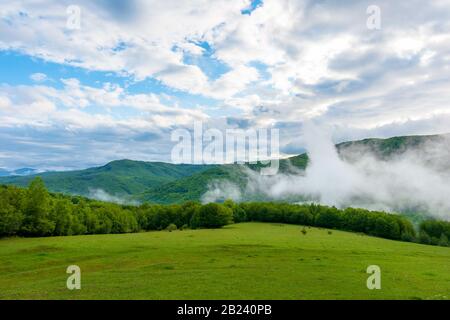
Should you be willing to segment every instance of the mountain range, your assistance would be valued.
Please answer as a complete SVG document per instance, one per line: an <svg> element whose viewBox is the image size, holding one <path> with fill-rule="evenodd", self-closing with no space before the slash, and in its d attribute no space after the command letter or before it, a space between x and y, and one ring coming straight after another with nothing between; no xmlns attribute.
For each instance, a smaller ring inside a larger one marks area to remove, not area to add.
<svg viewBox="0 0 450 320"><path fill-rule="evenodd" d="M23 176L6 176L0 177L0 184L9 184L21 186L26 186L35 176L41 176L50 191L74 195L80 195L95 198L100 194L108 195L128 201L163 203L177 203L189 200L200 200L212 183L220 181L228 181L242 188L246 182L246 176L243 172L243 167L254 170L258 169L262 165L238 164L208 165L174 164L161 162L145 162L124 159L111 162L103 166L90 168L84 170L57 172L45 172ZM382 159L385 159L418 147L426 142L442 139L444 135L435 135L431 136L406 136L383 139L367 139L341 143L335 146L341 155L345 155L344 151L354 148L358 148L371 153ZM280 160L280 172L286 173L305 169L308 163L307 153Z"/></svg>
<svg viewBox="0 0 450 320"><path fill-rule="evenodd" d="M3 168L0 168L0 177L11 176L24 176L36 174L40 173L39 170L31 168L21 168L14 170L11 171Z"/></svg>

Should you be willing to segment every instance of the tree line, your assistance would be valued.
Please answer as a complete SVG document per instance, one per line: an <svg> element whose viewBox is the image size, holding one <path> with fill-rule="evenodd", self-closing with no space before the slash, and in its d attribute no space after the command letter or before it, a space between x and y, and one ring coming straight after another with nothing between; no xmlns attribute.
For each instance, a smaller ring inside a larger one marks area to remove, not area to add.
<svg viewBox="0 0 450 320"><path fill-rule="evenodd" d="M315 204L297 204L269 202L236 203L230 200L220 203L201 204L192 200L183 204L161 205L146 203L138 206L122 205L98 201L76 196L68 196L60 194L49 194L41 178L35 178L26 189L13 186L0 186L0 237L13 236L23 236L27 237L93 234L126 233L155 230L170 230L193 228L219 228L227 224L251 221L285 223L334 229L362 233L383 238L436 245L449 246L450 222L430 220L422 222L417 231L408 219L400 215L354 208L339 209Z"/></svg>

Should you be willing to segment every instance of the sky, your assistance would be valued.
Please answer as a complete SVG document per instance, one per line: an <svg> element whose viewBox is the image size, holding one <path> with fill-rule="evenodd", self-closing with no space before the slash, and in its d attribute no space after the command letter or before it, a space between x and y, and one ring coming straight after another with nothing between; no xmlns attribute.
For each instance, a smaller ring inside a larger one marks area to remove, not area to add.
<svg viewBox="0 0 450 320"><path fill-rule="evenodd" d="M283 155L302 153L305 143L301 128L312 121L330 127L335 142L373 137L450 132L450 2L446 0L417 1L271 0L123 0L29 0L25 1L3 1L0 5L0 168L12 169L30 167L45 170L64 170L90 167L123 158L150 161L169 161L172 147L171 132L180 128L192 128L195 121L201 121L211 128L277 128L280 132L280 147ZM368 8L374 5L379 9L379 25L375 28L367 22L375 16Z"/></svg>

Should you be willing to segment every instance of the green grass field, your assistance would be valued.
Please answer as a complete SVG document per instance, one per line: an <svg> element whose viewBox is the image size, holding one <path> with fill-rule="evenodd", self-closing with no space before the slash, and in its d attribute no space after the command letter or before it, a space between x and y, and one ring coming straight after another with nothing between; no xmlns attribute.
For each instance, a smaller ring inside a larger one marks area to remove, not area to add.
<svg viewBox="0 0 450 320"><path fill-rule="evenodd" d="M334 230L331 235L324 229L307 228L307 234L303 235L299 226L257 223L232 224L219 230L164 231L133 234L42 238L21 238L0 240L0 299L450 299L450 248L428 246L387 240ZM72 264L80 265L82 289L70 291L66 287L66 267ZM367 266L376 264L381 268L382 290L368 290L366 286Z"/></svg>

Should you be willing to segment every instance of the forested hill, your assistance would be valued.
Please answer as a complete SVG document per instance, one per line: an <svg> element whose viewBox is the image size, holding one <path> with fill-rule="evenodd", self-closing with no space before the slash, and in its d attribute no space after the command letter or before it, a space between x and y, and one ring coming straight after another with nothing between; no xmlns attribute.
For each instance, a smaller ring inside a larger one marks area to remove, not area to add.
<svg viewBox="0 0 450 320"><path fill-rule="evenodd" d="M75 171L59 172L48 172L39 174L50 191L92 197L96 196L96 191L100 190L116 197L121 197L125 200L148 201L158 203L178 203L189 200L198 200L207 191L210 184L215 181L230 181L241 187L245 185L246 181L240 165L202 165L174 164L159 162L147 162L127 160L119 160L108 163L104 166ZM370 152L381 158L387 158L414 148L420 147L423 143L431 141L438 141L444 137L435 135L433 136L408 136L385 139L368 139L338 144L337 148L345 158L346 150L359 150L359 152ZM307 167L308 159L306 153L286 159L280 160L280 172L285 172L296 168L303 169ZM0 177L0 184L9 184L21 186L27 186L36 175L24 176ZM257 169L258 165L248 165L252 169Z"/></svg>
<svg viewBox="0 0 450 320"><path fill-rule="evenodd" d="M109 194L121 196L137 194L149 188L161 185L202 171L210 167L209 166L180 164L178 165L160 162L149 162L126 160L117 160L100 167L95 167L83 170L59 172L48 172L37 175L1 177L0 183L21 186L27 186L35 176L41 176L51 192L59 192L77 195L89 196L96 190L103 190Z"/></svg>
<svg viewBox="0 0 450 320"><path fill-rule="evenodd" d="M306 234L305 226L311 226L355 232L388 239L436 245L447 246L450 235L450 222L429 220L421 222L417 232L409 220L400 215L354 208L339 209L315 204L299 204L260 202L249 202L235 203L230 199L221 204L215 203L202 204L192 201L181 204L161 205L147 203L137 206L117 204L88 199L78 196L70 196L48 192L41 178L34 178L27 189L14 186L0 186L0 237L21 236L32 237L119 233L126 233L155 230L164 230L173 231L178 229L219 228L228 224L253 221L303 225L302 233Z"/></svg>
<svg viewBox="0 0 450 320"><path fill-rule="evenodd" d="M198 200L207 190L211 183L219 181L227 181L235 183L237 186L243 188L247 181L242 169L239 165L221 165L180 179L158 186L149 189L134 197L139 201L146 201L158 203L172 203L193 200ZM385 160L411 150L418 148L429 142L439 142L445 137L442 135L430 135L428 136L404 136L385 139L366 139L357 141L345 142L336 145L337 149L343 158L352 161L352 156L368 153ZM285 172L297 169L306 169L308 162L308 157L306 153L286 159L280 160L280 172ZM268 200L256 195L252 195L243 199L248 201L255 200L259 201ZM259 166L248 166L253 169Z"/></svg>

